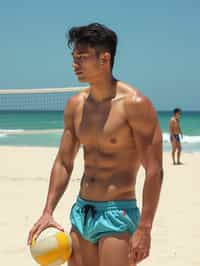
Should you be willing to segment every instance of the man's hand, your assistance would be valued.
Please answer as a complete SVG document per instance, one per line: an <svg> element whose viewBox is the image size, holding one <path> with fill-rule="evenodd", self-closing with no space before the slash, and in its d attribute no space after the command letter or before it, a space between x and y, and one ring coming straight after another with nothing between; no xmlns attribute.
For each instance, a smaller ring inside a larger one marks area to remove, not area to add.
<svg viewBox="0 0 200 266"><path fill-rule="evenodd" d="M58 229L59 230L64 231L63 227L58 224L53 218L51 214L46 213L44 214L43 214L39 220L35 223L33 227L29 233L27 244L30 245L31 245L33 239L33 237L35 241L36 240L41 232L47 228L49 227L53 227Z"/></svg>
<svg viewBox="0 0 200 266"><path fill-rule="evenodd" d="M129 261L130 266L134 265L137 263L138 263L144 259L149 256L150 249L151 239L150 229L142 228L139 227L135 232L131 238L129 244L129 251L128 255Z"/></svg>

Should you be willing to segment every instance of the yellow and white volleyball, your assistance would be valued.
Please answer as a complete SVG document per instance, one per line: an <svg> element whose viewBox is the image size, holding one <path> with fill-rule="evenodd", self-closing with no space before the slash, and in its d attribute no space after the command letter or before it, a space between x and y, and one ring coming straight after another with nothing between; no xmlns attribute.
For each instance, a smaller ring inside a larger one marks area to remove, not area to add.
<svg viewBox="0 0 200 266"><path fill-rule="evenodd" d="M61 265L66 262L70 258L72 251L72 241L70 235L65 232L59 230L51 227L44 230L39 236L36 241L34 239L30 247L30 251L32 256L35 260L38 263L42 266L57 266Z"/></svg>

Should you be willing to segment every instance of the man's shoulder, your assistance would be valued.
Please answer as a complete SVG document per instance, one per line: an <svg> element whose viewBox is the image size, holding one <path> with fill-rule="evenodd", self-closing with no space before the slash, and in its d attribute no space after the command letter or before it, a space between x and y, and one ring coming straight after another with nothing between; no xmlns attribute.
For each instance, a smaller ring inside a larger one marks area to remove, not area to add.
<svg viewBox="0 0 200 266"><path fill-rule="evenodd" d="M123 98L124 102L125 109L129 112L136 111L136 113L140 112L141 111L145 111L146 108L153 107L151 102L149 98L144 95L136 88L130 85L123 82L120 82L120 89L124 96Z"/></svg>
<svg viewBox="0 0 200 266"><path fill-rule="evenodd" d="M172 123L176 123L177 122L175 118L173 117L171 117L170 122Z"/></svg>
<svg viewBox="0 0 200 266"><path fill-rule="evenodd" d="M67 102L65 109L65 112L70 111L74 111L78 106L84 102L88 95L89 91L89 89L87 88L83 89L82 88L81 92L78 93L70 97Z"/></svg>
<svg viewBox="0 0 200 266"><path fill-rule="evenodd" d="M131 96L136 96L141 94L137 88L133 86L122 81L118 81L117 85L118 91L118 93L123 96L124 96L124 100L125 99Z"/></svg>
<svg viewBox="0 0 200 266"><path fill-rule="evenodd" d="M124 99L124 108L126 115L127 120L132 126L135 130L139 130L140 132L144 132L144 131L148 132L149 129L152 133L152 131L158 123L158 117L155 108L149 98L144 95L137 89L129 85L124 84L128 87L126 87L127 91L127 95Z"/></svg>
<svg viewBox="0 0 200 266"><path fill-rule="evenodd" d="M123 102L125 113L128 121L132 123L140 125L145 123L147 126L147 124L152 122L153 123L158 120L157 115L157 113L152 103L149 98L142 94L139 90L132 86L125 83L122 83L122 87L125 92L126 97L125 95Z"/></svg>

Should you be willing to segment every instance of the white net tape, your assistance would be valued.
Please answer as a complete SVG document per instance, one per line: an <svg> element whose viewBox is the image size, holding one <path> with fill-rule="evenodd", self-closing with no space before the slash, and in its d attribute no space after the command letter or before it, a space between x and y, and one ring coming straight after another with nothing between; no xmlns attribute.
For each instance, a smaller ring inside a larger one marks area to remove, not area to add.
<svg viewBox="0 0 200 266"><path fill-rule="evenodd" d="M64 110L65 105L68 98L72 95L84 89L83 87L73 87L71 88L53 88L45 89L47 88L37 89L0 89L0 111L15 111L13 110L19 111L28 110L33 111L37 110L42 111L60 111Z"/></svg>

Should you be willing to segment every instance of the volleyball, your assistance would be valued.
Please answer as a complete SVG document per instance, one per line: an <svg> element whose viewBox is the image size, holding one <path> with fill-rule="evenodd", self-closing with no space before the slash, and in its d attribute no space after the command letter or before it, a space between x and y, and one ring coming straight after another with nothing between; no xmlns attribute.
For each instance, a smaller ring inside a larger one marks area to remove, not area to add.
<svg viewBox="0 0 200 266"><path fill-rule="evenodd" d="M51 227L52 228L48 228L42 232L39 236L36 241L34 239L30 247L30 251L32 256L36 262L42 266L57 266L61 265L66 262L70 258L72 251L72 241L70 235L67 233Z"/></svg>

